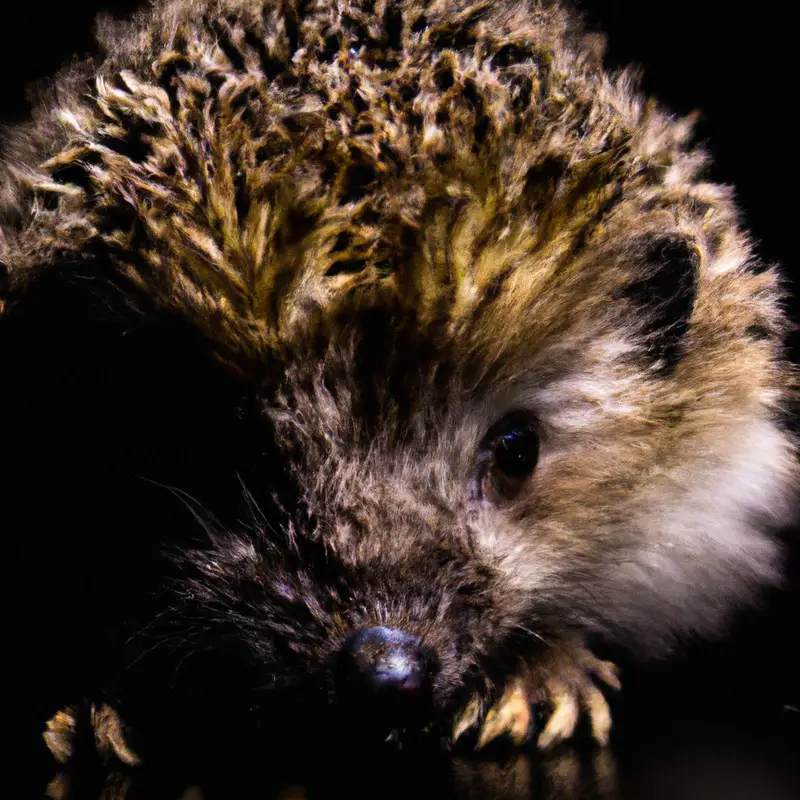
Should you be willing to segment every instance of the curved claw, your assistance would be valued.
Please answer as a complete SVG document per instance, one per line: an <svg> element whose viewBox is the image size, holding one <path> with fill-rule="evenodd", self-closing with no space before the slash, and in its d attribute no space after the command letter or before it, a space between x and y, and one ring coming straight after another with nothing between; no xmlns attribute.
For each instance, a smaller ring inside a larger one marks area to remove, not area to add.
<svg viewBox="0 0 800 800"><path fill-rule="evenodd" d="M491 742L502 736L507 736L515 746L521 745L529 738L533 718L532 709L526 692L521 682L515 681L506 690L498 703L490 709L481 728L476 749L481 749Z"/></svg>
<svg viewBox="0 0 800 800"><path fill-rule="evenodd" d="M473 698L461 714L455 720L452 731L452 740L454 744L469 730L478 729L478 735L475 747L479 751L495 740L506 737L515 745L522 745L530 736L533 720L533 711L522 681L516 680L509 685L497 703L491 706L484 717L483 712L483 704L479 698Z"/></svg>
<svg viewBox="0 0 800 800"><path fill-rule="evenodd" d="M477 726L480 720L482 707L480 700L475 696L460 715L456 717L453 726L451 739L454 744L469 730Z"/></svg>
<svg viewBox="0 0 800 800"><path fill-rule="evenodd" d="M548 749L561 741L568 739L573 735L579 719L579 708L577 700L571 693L566 692L550 699L553 704L553 710L537 742L537 746L541 749Z"/></svg>

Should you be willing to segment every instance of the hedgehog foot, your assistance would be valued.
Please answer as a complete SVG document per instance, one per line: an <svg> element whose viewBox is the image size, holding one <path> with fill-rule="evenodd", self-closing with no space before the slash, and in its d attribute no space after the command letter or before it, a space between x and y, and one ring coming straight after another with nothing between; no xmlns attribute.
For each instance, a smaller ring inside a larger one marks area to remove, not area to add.
<svg viewBox="0 0 800 800"><path fill-rule="evenodd" d="M499 700L487 706L480 698L474 698L456 718L452 732L452 741L456 744L469 730L477 734L476 749L481 750L490 743L505 740L518 747L533 737L535 725L534 707L549 706L549 714L537 741L538 749L546 750L573 736L583 713L588 720L593 738L601 745L607 744L611 725L611 713L607 702L597 683L619 690L620 684L617 667L610 662L600 660L582 646L562 646L554 648L521 676L510 681Z"/></svg>
<svg viewBox="0 0 800 800"><path fill-rule="evenodd" d="M91 739L97 756L105 763L115 762L134 767L140 763L140 758L127 743L124 725L117 712L104 702L88 706L73 705L59 711L47 722L44 739L53 756L62 764L72 761L78 753L85 739Z"/></svg>

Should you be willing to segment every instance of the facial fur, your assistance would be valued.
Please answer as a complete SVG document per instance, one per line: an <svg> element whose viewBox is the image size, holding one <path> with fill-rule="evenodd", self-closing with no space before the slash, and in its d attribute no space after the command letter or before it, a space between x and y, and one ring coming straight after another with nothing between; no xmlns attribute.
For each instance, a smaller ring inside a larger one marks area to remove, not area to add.
<svg viewBox="0 0 800 800"><path fill-rule="evenodd" d="M597 634L656 656L688 634L717 635L732 612L781 577L774 529L788 519L795 468L794 443L782 423L794 383L781 343L786 329L779 275L754 257L729 190L702 178L708 156L690 144L691 120L674 118L639 94L632 73L602 70L602 43L559 5L541 2L320 2L304 4L231 0L160 0L130 22L99 21L102 57L64 70L27 125L9 134L0 181L0 259L10 275L0 329L29 314L43 280L70 284L68 302L87 305L89 320L112 320L97 336L122 337L131 331L170 330L223 391L212 405L178 386L174 395L204 410L195 438L217 425L214 413L247 418L248 463L236 451L208 468L230 480L245 475L232 516L215 506L215 495L165 476L192 512L168 529L153 518L149 534L158 544L155 614L110 634L127 642L108 682L123 696L152 662L165 676L205 655L260 708L282 691L327 687L331 661L348 634L371 625L398 628L417 635L436 655L435 706L450 713L463 693L489 692L551 641ZM512 498L489 498L481 486L488 432L509 414L522 412L536 429L539 463ZM144 429L142 437L156 453L175 443ZM108 408L108 416L123 430L130 417ZM149 360L132 386L152 378ZM182 344L168 351L179 372Z"/></svg>

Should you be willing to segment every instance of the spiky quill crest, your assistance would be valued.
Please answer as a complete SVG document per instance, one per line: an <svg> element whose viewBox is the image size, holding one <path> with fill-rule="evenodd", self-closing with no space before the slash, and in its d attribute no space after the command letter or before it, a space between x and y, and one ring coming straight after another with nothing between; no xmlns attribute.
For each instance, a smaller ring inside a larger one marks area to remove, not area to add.
<svg viewBox="0 0 800 800"><path fill-rule="evenodd" d="M585 34L562 5L540 2L175 2L158 2L129 22L100 21L101 58L65 69L29 124L10 135L0 184L0 258L9 270L8 308L24 308L28 288L42 271L85 269L130 326L168 315L198 332L205 350L256 399L303 512L299 517L260 487L287 541L253 546L254 536L212 533L211 553L191 551L182 601L190 608L220 609L227 637L240 634L259 658L274 658L276 636L287 667L326 653L354 625L397 620L436 641L444 663L442 692L451 692L477 664L481 670L528 624L555 636L562 630L597 632L658 651L688 632L715 634L730 611L779 576L777 543L765 531L787 517L795 445L777 420L788 403L793 378L781 345L786 326L778 274L755 259L728 189L703 180L706 153L690 146L691 120L674 118L638 93L631 72L603 72L601 39ZM542 456L532 490L504 512L473 503L470 490L480 438L503 411L529 408L541 425ZM337 595L333 576L304 561L304 546L320 548L349 574Z"/></svg>

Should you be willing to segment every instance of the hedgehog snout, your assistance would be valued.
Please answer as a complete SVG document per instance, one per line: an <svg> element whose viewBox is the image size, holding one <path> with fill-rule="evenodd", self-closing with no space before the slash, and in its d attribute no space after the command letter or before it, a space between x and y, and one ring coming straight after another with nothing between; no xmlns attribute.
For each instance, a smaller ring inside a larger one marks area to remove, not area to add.
<svg viewBox="0 0 800 800"><path fill-rule="evenodd" d="M439 670L435 654L423 645L419 638L401 630L380 626L357 631L346 638L337 655L335 670L335 689L337 701L347 709L348 714L361 719L362 725L370 721L388 729L422 726L430 717L433 695L433 680Z"/></svg>

